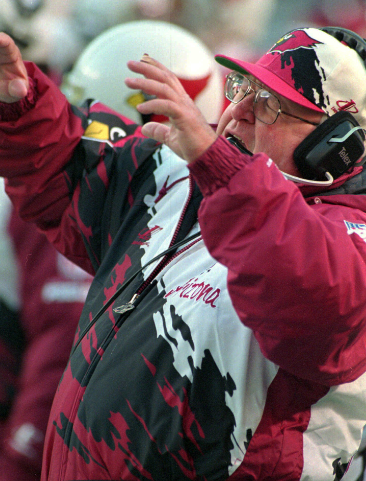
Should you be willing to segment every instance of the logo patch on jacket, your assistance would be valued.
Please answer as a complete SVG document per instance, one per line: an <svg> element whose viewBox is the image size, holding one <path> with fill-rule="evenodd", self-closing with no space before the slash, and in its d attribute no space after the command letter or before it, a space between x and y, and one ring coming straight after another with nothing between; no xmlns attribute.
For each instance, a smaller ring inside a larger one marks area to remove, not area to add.
<svg viewBox="0 0 366 481"><path fill-rule="evenodd" d="M354 234L354 233L358 235L366 242L366 225L364 224L353 223L348 221L344 221L347 228L347 234L352 235L350 234Z"/></svg>

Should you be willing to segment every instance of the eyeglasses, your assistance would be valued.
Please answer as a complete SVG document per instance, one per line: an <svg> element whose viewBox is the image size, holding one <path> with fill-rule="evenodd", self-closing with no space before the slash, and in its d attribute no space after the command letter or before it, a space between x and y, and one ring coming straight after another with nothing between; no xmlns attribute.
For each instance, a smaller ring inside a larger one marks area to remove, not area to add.
<svg viewBox="0 0 366 481"><path fill-rule="evenodd" d="M225 89L225 97L232 103L237 104L252 92L255 94L253 105L254 116L263 123L271 125L275 123L279 115L283 114L315 126L319 125L319 123L315 123L284 111L281 108L280 100L274 95L255 82L244 75L238 73L234 71L226 76Z"/></svg>

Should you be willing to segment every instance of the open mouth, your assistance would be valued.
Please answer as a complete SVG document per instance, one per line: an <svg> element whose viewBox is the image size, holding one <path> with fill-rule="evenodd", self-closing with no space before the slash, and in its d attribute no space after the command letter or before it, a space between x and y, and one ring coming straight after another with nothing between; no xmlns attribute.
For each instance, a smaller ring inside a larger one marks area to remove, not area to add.
<svg viewBox="0 0 366 481"><path fill-rule="evenodd" d="M242 152L246 154L253 155L247 148L244 143L241 139L234 135L229 135L227 138L228 141L234 145Z"/></svg>

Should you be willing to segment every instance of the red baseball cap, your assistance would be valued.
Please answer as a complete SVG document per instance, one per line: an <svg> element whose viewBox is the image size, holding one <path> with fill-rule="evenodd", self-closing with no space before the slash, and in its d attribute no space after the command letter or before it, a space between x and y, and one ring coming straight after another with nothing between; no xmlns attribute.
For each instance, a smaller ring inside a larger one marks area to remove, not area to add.
<svg viewBox="0 0 366 481"><path fill-rule="evenodd" d="M318 112L323 112L330 116L340 110L346 110L353 114L362 127L366 128L366 71L364 62L356 51L322 30L314 28L300 28L286 34L280 39L254 64L222 55L216 55L215 60L225 67L243 74L251 74L262 83L278 94L298 104Z"/></svg>

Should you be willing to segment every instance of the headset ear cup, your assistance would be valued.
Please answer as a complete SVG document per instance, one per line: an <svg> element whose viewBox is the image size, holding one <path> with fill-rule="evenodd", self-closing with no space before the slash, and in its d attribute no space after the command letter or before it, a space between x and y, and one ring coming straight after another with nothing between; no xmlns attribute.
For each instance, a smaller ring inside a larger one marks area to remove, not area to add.
<svg viewBox="0 0 366 481"><path fill-rule="evenodd" d="M294 158L296 157L299 161L302 156L306 156L306 153L317 144L323 140L334 128L338 124L338 119L337 114L341 113L342 114L347 112L339 112L335 115L330 117L316 127L299 145L294 152Z"/></svg>
<svg viewBox="0 0 366 481"><path fill-rule="evenodd" d="M330 140L334 138L341 138L346 134L354 127L360 127L358 123L350 113L345 111L339 111L322 123L301 142L295 150L293 156L295 164L303 177L309 179L323 177L327 171L335 178L339 177L344 172L353 166L362 155L364 151L364 135L361 131L357 131L350 136L344 143L335 143Z"/></svg>
<svg viewBox="0 0 366 481"><path fill-rule="evenodd" d="M340 116L342 117L350 115L346 112L341 111L334 115L330 117L314 129L297 147L294 152L293 157L296 166L301 173L307 178L314 175L313 169L307 164L306 160L309 153L313 150L315 146L319 145L334 129L334 127L338 124Z"/></svg>

